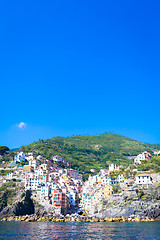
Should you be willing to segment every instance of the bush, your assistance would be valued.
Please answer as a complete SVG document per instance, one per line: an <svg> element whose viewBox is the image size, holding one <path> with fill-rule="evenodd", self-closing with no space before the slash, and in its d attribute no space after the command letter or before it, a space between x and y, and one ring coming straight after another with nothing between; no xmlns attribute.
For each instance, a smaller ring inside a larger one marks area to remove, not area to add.
<svg viewBox="0 0 160 240"><path fill-rule="evenodd" d="M113 185L112 190L113 190L113 194L120 193L121 191L121 187L117 184L118 185Z"/></svg>
<svg viewBox="0 0 160 240"><path fill-rule="evenodd" d="M23 198L25 195L25 193L23 192L20 197Z"/></svg>
<svg viewBox="0 0 160 240"><path fill-rule="evenodd" d="M144 194L141 198L141 200L151 200L152 197L148 194Z"/></svg>
<svg viewBox="0 0 160 240"><path fill-rule="evenodd" d="M139 189L137 194L139 199L141 199L144 194L143 190L141 189Z"/></svg>

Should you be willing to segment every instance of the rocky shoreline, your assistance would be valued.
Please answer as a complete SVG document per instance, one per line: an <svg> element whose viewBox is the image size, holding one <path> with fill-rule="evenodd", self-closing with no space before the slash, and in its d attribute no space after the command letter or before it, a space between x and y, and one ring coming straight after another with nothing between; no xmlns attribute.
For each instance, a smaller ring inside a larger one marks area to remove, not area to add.
<svg viewBox="0 0 160 240"><path fill-rule="evenodd" d="M1 218L0 221L15 221L34 222L42 221L63 222L151 222L155 221L155 219L146 217L147 218L133 217L113 217L115 218L110 217L104 218L100 218L84 216L70 216L66 217L62 216L56 217L46 217L48 216L42 217L37 217L34 213L33 215L17 216L13 216Z"/></svg>
<svg viewBox="0 0 160 240"><path fill-rule="evenodd" d="M21 201L17 201L10 205L6 206L0 213L0 221L21 221L30 222L41 221L64 222L147 222L160 220L160 201L145 201L139 200L133 201L124 201L124 199L120 199L114 200L111 199L106 202L103 202L103 206L101 206L101 211L93 211L93 213L87 212L83 210L79 210L78 214L71 211L66 215L64 214L56 213L54 208L51 206L36 206L31 199L31 195L28 190L25 195Z"/></svg>

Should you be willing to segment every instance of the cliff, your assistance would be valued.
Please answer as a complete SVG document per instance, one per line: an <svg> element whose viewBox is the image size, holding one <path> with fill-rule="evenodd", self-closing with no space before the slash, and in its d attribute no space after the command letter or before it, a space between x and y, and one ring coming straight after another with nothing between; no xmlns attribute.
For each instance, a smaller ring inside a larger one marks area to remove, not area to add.
<svg viewBox="0 0 160 240"><path fill-rule="evenodd" d="M112 201L112 203L110 206L106 204L107 205L102 205L103 207L100 212L95 211L92 215L96 217L102 218L113 217L117 217L115 218L122 217L132 217L149 218L156 219L160 217L160 203L159 201L153 202L155 201L141 201L143 200L130 201L126 202L122 200L123 201Z"/></svg>
<svg viewBox="0 0 160 240"><path fill-rule="evenodd" d="M17 201L11 205L6 206L0 213L0 217L19 216L26 215L28 215L33 214L34 212L34 206L33 202L31 198L31 194L30 191L26 191L25 197L20 201Z"/></svg>

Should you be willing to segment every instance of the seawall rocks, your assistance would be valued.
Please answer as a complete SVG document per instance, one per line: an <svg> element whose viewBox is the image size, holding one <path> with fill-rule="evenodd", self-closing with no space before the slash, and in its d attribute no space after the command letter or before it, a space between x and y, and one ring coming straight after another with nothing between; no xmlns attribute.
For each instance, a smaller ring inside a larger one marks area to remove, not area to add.
<svg viewBox="0 0 160 240"><path fill-rule="evenodd" d="M67 217L69 218L63 217L43 217L39 218L34 214L32 215L21 216L17 216L2 218L0 220L3 221L22 221L29 222L44 221L61 222L87 222L91 223L98 222L128 222L126 221L133 222L145 222L154 221L154 219L146 217L147 218L133 217L128 217L130 218L123 217L119 218L121 217L115 218L117 217L112 218L112 217L103 218L87 217L88 216L83 217L77 216L79 217Z"/></svg>

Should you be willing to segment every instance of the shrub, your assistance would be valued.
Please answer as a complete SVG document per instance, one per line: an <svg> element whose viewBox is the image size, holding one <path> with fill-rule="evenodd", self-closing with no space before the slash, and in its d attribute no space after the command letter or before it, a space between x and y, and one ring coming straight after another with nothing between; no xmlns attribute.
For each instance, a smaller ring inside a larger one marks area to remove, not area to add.
<svg viewBox="0 0 160 240"><path fill-rule="evenodd" d="M23 198L25 195L25 193L23 192L20 197Z"/></svg>

